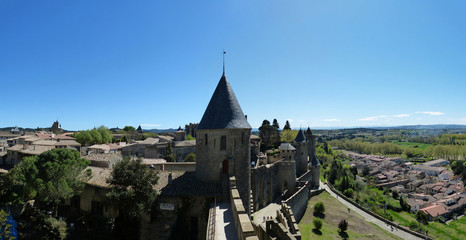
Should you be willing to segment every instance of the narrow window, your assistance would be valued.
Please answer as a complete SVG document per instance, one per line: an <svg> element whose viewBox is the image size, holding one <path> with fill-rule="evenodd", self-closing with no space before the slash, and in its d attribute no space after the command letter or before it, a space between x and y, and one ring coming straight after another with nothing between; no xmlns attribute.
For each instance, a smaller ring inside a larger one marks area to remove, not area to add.
<svg viewBox="0 0 466 240"><path fill-rule="evenodd" d="M220 150L226 150L226 136L221 136L221 141Z"/></svg>
<svg viewBox="0 0 466 240"><path fill-rule="evenodd" d="M205 134L205 145L208 145L208 136L209 135Z"/></svg>
<svg viewBox="0 0 466 240"><path fill-rule="evenodd" d="M244 132L243 131L241 138L241 143L244 144L245 136Z"/></svg>

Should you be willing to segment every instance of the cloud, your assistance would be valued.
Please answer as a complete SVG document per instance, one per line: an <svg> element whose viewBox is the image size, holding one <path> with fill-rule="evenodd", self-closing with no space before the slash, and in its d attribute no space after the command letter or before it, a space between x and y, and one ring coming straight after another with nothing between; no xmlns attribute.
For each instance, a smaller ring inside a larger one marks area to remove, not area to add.
<svg viewBox="0 0 466 240"><path fill-rule="evenodd" d="M305 123L307 121L301 120L298 121L301 123Z"/></svg>
<svg viewBox="0 0 466 240"><path fill-rule="evenodd" d="M324 119L321 121L330 122L335 122L340 121L342 120L336 119Z"/></svg>
<svg viewBox="0 0 466 240"><path fill-rule="evenodd" d="M414 113L423 114L427 114L433 116L445 115L446 114L442 112L438 112L424 111L418 111Z"/></svg>
<svg viewBox="0 0 466 240"><path fill-rule="evenodd" d="M293 119L285 119L291 123L292 121L293 123Z"/></svg>
<svg viewBox="0 0 466 240"><path fill-rule="evenodd" d="M387 116L385 115L379 115L381 116L376 116L363 118L356 120L359 121L371 121L378 120L380 118L387 118Z"/></svg>
<svg viewBox="0 0 466 240"><path fill-rule="evenodd" d="M141 124L141 127L159 127L162 125L156 124Z"/></svg>
<svg viewBox="0 0 466 240"><path fill-rule="evenodd" d="M400 118L406 117L410 117L412 115L410 114L396 114L398 115L393 115L393 117Z"/></svg>

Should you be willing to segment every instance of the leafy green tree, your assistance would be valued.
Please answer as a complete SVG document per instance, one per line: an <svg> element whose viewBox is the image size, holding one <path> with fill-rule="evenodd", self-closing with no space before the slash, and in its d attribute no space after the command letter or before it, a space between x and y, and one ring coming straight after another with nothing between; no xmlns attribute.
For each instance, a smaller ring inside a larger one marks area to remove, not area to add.
<svg viewBox="0 0 466 240"><path fill-rule="evenodd" d="M113 203L118 207L120 215L116 223L116 231L118 239L138 239L138 227L142 216L151 212L152 208L157 196L157 193L155 189L158 179L156 172L144 165L141 159L131 160L128 156L115 165L110 177L107 181L110 185L110 189L107 195L108 200Z"/></svg>
<svg viewBox="0 0 466 240"><path fill-rule="evenodd" d="M399 200L401 209L404 211L410 211L410 207L404 198L400 196Z"/></svg>
<svg viewBox="0 0 466 240"><path fill-rule="evenodd" d="M314 211L313 209L314 216L319 216L323 215L325 211L325 207L323 202L317 202L314 206Z"/></svg>
<svg viewBox="0 0 466 240"><path fill-rule="evenodd" d="M30 184L37 189L37 199L43 202L51 203L54 208L56 214L57 207L61 201L72 197L83 189L86 181L90 179L91 175L90 169L83 171L90 162L85 159L80 157L80 153L73 149L66 149L56 148L51 150L44 152L38 156L29 159L30 164L20 166L26 168L19 170L24 173L31 172L38 172L34 177L26 176L25 179L26 187Z"/></svg>
<svg viewBox="0 0 466 240"><path fill-rule="evenodd" d="M281 133L281 142L285 142L292 143L295 138L296 138L298 131L296 130L283 130Z"/></svg>
<svg viewBox="0 0 466 240"><path fill-rule="evenodd" d="M320 231L321 227L322 229L323 222L322 224L322 219L315 217L313 220L314 229L315 229L319 231Z"/></svg>
<svg viewBox="0 0 466 240"><path fill-rule="evenodd" d="M190 153L186 156L185 161L186 162L196 162L196 154L194 153Z"/></svg>
<svg viewBox="0 0 466 240"><path fill-rule="evenodd" d="M132 126L126 126L122 129L126 132L133 132L137 130Z"/></svg>
<svg viewBox="0 0 466 240"><path fill-rule="evenodd" d="M18 193L18 196L23 203L36 197L38 189L37 188L38 184L39 184L37 176L39 171L37 167L36 162L37 157L35 156L24 157L21 162L12 169L8 173L11 185L15 190L14 194Z"/></svg>
<svg viewBox="0 0 466 240"><path fill-rule="evenodd" d="M166 153L164 157L164 159L168 161L169 162L175 162L176 160L175 154L173 152L172 147L170 143L168 143L167 146Z"/></svg>
<svg viewBox="0 0 466 240"><path fill-rule="evenodd" d="M421 211L417 211L416 214L416 218L420 223L427 224L428 220L428 218L426 214L424 213L426 212Z"/></svg>
<svg viewBox="0 0 466 240"><path fill-rule="evenodd" d="M364 177L369 175L370 171L370 170L369 166L365 166L362 171L362 174Z"/></svg>
<svg viewBox="0 0 466 240"><path fill-rule="evenodd" d="M102 143L108 143L112 142L112 134L110 130L106 127L102 125L96 130L101 134L102 140L101 144Z"/></svg>
<svg viewBox="0 0 466 240"><path fill-rule="evenodd" d="M94 128L90 131L91 137L92 135L91 144L96 144L103 143L103 139L101 133L95 128Z"/></svg>
<svg viewBox="0 0 466 240"><path fill-rule="evenodd" d="M338 228L340 232L345 232L348 228L348 222L344 219L342 220L338 223Z"/></svg>
<svg viewBox="0 0 466 240"><path fill-rule="evenodd" d="M280 135L278 131L274 126L270 125L270 123L268 120L264 120L261 127L259 127L259 134L263 143L261 146L261 151L265 153L265 150L275 148L279 146L280 144Z"/></svg>
<svg viewBox="0 0 466 240"><path fill-rule="evenodd" d="M186 139L187 140L195 140L195 138L189 134L187 134Z"/></svg>

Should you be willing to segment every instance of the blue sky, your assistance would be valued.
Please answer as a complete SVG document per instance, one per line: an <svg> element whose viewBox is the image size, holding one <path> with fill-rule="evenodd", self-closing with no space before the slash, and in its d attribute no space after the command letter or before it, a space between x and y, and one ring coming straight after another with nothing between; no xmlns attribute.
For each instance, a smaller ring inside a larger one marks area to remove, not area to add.
<svg viewBox="0 0 466 240"><path fill-rule="evenodd" d="M199 122L222 73L222 49L226 51L226 74L252 127L258 127L264 119L277 119L282 127L287 118L293 127L365 126L419 124L466 124L466 17L465 1L206 1L202 3L195 1L39 1L1 0L0 5L0 80L3 103L0 112L0 126L49 127L58 118L64 128L72 130L87 129L97 126L119 127L143 125L143 128L175 128L190 122Z"/></svg>

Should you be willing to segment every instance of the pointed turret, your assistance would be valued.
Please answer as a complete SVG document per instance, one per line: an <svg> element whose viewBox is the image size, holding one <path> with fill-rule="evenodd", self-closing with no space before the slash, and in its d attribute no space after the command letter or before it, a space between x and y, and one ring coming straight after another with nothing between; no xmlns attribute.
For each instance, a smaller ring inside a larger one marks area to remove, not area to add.
<svg viewBox="0 0 466 240"><path fill-rule="evenodd" d="M251 127L247 121L244 114L228 81L224 73L223 74L215 90L204 114L197 128L198 130L207 129L232 129L236 128L243 129L251 129Z"/></svg>
<svg viewBox="0 0 466 240"><path fill-rule="evenodd" d="M294 141L295 142L305 142L306 140L306 136L305 136L303 131L300 129Z"/></svg>

